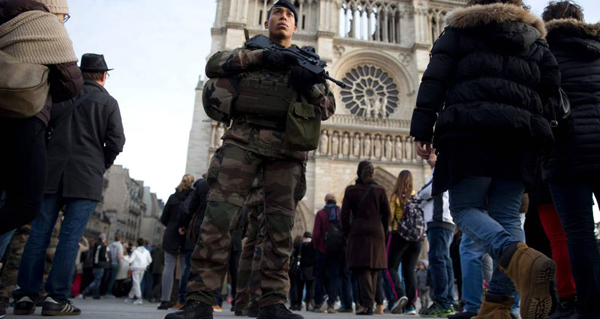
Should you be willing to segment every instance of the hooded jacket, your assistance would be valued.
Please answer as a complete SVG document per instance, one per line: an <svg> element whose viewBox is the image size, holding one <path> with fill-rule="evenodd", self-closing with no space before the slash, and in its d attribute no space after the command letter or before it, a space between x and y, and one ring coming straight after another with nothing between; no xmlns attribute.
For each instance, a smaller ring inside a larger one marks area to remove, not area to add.
<svg viewBox="0 0 600 319"><path fill-rule="evenodd" d="M558 92L560 77L557 64L544 39L546 32L543 22L532 14L514 5L497 3L488 5L476 5L455 10L447 16L448 27L433 46L430 63L424 73L412 119L411 134L417 141L432 142L439 153L434 176L433 195L440 194L467 176L499 177L522 181L525 185L532 186L540 166L540 155L553 141L552 132L543 108L550 98Z"/></svg>
<svg viewBox="0 0 600 319"><path fill-rule="evenodd" d="M152 258L150 252L143 246L139 246L134 250L130 256L124 257L124 259L127 263L131 264L131 270L146 270L152 262Z"/></svg>
<svg viewBox="0 0 600 319"><path fill-rule="evenodd" d="M452 216L451 217L449 206L449 196L448 192L433 196L432 194L433 186L433 174L418 193L418 196L421 201L421 206L424 212L424 218L428 229L439 227L454 231L455 227Z"/></svg>
<svg viewBox="0 0 600 319"><path fill-rule="evenodd" d="M551 50L558 62L561 74L561 86L569 98L571 107L571 114L569 118L558 125L555 131L556 141L545 164L543 177L549 182L570 179L578 180L590 178L597 181L600 176L600 24L591 25L572 19L551 20L546 25L548 32L547 38Z"/></svg>

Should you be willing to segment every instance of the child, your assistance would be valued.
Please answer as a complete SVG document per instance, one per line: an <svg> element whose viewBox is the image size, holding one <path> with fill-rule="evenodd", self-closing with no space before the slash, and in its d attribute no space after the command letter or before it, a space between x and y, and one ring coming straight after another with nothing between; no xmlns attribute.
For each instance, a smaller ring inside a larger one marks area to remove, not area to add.
<svg viewBox="0 0 600 319"><path fill-rule="evenodd" d="M417 285L422 309L428 309L430 302L430 294L429 296L430 287L427 281L428 275L428 260L422 259L417 266L416 275Z"/></svg>

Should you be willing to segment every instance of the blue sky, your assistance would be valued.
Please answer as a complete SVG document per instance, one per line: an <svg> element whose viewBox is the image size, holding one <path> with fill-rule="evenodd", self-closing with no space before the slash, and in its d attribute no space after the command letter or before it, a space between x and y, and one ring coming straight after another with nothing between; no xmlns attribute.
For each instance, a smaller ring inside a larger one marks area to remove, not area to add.
<svg viewBox="0 0 600 319"><path fill-rule="evenodd" d="M164 200L173 192L185 171L188 140L195 97L195 88L204 67L211 45L210 29L215 19L216 0L69 0L71 18L66 25L78 55L91 52L104 54L110 68L114 68L107 85L109 92L119 101L127 139L124 151L115 162L130 169L130 175L136 179L140 179ZM587 22L597 22L600 18L600 6L596 0L581 0L577 2L584 7ZM548 1L535 0L527 2L536 14L540 15Z"/></svg>

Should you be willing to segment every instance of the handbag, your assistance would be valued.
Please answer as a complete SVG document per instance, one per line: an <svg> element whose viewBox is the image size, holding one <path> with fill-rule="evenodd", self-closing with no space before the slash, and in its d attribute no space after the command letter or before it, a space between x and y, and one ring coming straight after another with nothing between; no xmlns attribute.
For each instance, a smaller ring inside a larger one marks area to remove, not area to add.
<svg viewBox="0 0 600 319"><path fill-rule="evenodd" d="M553 113L553 118L550 122L550 127L554 128L558 127L559 121L567 119L571 115L571 110L570 101L565 91L560 87L558 94L556 98L557 99L556 103L551 106L551 109Z"/></svg>
<svg viewBox="0 0 600 319"><path fill-rule="evenodd" d="M49 68L43 65L30 63L25 63L0 50L0 117L17 118L26 118L31 117L39 113L43 108L48 95L50 86L48 78L49 74Z"/></svg>

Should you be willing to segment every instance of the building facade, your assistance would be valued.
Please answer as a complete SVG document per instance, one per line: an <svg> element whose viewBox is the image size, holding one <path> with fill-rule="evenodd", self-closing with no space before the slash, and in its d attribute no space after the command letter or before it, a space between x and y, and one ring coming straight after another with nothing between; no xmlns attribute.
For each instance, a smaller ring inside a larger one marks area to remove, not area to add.
<svg viewBox="0 0 600 319"><path fill-rule="evenodd" d="M307 165L307 194L298 207L295 234L312 229L315 212L324 205L325 193L335 193L340 203L345 187L355 182L357 164L363 160L370 160L376 167L377 180L390 192L400 171L406 169L413 173L416 188L421 186L430 173L428 165L416 156L413 138L409 137L410 121L420 80L427 66L432 45L444 27L443 19L447 12L466 4L466 0L295 0L299 18L298 31L293 38L293 44L313 46L322 59L328 63L328 70L331 76L344 82L348 86L342 89L330 83L337 102L336 114L322 125L319 149L311 153ZM250 36L267 33L263 26L268 10L276 0L217 0L216 18L212 30L211 55L217 51L230 50L242 46L245 40L244 29L248 30ZM206 171L210 157L221 144L220 138L226 126L209 119L202 108L203 83L200 79L196 91L196 99L192 128L190 134L186 172L199 176Z"/></svg>

